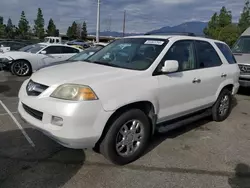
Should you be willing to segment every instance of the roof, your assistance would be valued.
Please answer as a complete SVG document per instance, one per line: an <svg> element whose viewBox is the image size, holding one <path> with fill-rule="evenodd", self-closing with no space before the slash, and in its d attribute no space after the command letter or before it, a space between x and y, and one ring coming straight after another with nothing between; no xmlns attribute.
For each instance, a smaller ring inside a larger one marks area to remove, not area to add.
<svg viewBox="0 0 250 188"><path fill-rule="evenodd" d="M211 42L216 42L225 43L223 42L218 40L202 37L191 36L179 35L138 35L140 36L135 36L123 37L126 38L144 38L159 39L171 39L169 38L176 39L184 39L197 40L201 40Z"/></svg>

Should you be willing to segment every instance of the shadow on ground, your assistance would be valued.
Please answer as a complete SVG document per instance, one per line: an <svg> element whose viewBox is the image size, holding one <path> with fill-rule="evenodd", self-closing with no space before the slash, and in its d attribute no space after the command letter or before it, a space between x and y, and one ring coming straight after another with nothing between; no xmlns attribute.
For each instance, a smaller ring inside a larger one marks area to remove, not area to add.
<svg viewBox="0 0 250 188"><path fill-rule="evenodd" d="M0 132L0 185L1 188L11 188L15 187L22 188L37 188L44 187L57 188L62 186L70 180L78 171L84 163L85 159L85 155L83 150L72 150L60 146L36 130L30 129L26 129L27 134L28 134L37 146L33 149L19 130ZM38 138L40 143L38 145Z"/></svg>
<svg viewBox="0 0 250 188"><path fill-rule="evenodd" d="M240 163L240 164L237 165L235 169L235 176L232 177L228 179L228 184L233 188L250 188L250 167L248 165Z"/></svg>
<svg viewBox="0 0 250 188"><path fill-rule="evenodd" d="M246 88L240 87L238 93L237 94L241 95L245 95L250 96L250 89L248 88Z"/></svg>
<svg viewBox="0 0 250 188"><path fill-rule="evenodd" d="M206 126L207 123L211 122L211 118L209 117L207 117L194 122L190 124L187 124L183 126L176 129L170 131L166 133L156 133L153 137L149 146L145 152L144 155L150 152L151 151L167 139L172 139L184 134L190 131L195 130L209 131L210 130L209 126ZM238 105L237 100L234 96L232 103L232 108L234 108Z"/></svg>

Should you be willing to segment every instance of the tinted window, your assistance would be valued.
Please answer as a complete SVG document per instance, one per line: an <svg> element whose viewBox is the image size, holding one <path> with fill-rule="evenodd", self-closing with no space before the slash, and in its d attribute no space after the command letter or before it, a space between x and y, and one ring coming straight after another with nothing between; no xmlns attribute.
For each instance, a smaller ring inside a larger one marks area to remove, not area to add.
<svg viewBox="0 0 250 188"><path fill-rule="evenodd" d="M74 48L66 47L62 47L62 53L79 53L79 50L78 50Z"/></svg>
<svg viewBox="0 0 250 188"><path fill-rule="evenodd" d="M177 71L182 71L191 70L196 68L196 62L194 50L194 45L193 41L179 41L175 43L174 43L170 49L168 51L162 60L162 61L159 67L158 66L158 70L160 70L164 64L165 61L168 60L177 60L179 64L179 70Z"/></svg>
<svg viewBox="0 0 250 188"><path fill-rule="evenodd" d="M233 64L237 63L234 56L231 51L229 47L225 44L221 43L216 43L217 46L220 50L226 59L227 59L228 63Z"/></svg>
<svg viewBox="0 0 250 188"><path fill-rule="evenodd" d="M47 55L48 54L61 54L62 52L62 47L60 46L51 46L49 48L48 46L45 50Z"/></svg>
<svg viewBox="0 0 250 188"><path fill-rule="evenodd" d="M198 63L199 68L207 68L211 67L220 66L222 64L221 60L216 51L210 43L203 41L196 41L196 47L197 51Z"/></svg>
<svg viewBox="0 0 250 188"><path fill-rule="evenodd" d="M241 37L240 37L233 47L232 49L233 53L250 53L250 36L243 36Z"/></svg>

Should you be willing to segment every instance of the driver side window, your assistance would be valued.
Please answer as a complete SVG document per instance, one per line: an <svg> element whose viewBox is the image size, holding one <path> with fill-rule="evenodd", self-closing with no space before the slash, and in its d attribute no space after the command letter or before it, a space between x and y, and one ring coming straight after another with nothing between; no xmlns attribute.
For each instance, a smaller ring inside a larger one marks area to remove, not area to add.
<svg viewBox="0 0 250 188"><path fill-rule="evenodd" d="M191 40L187 40L183 41L178 41L173 44L170 48L166 54L163 58L160 64L157 69L159 72L164 65L164 62L167 60L177 60L179 64L179 67L178 72L186 71L195 69L196 67L196 60L195 53L194 42Z"/></svg>

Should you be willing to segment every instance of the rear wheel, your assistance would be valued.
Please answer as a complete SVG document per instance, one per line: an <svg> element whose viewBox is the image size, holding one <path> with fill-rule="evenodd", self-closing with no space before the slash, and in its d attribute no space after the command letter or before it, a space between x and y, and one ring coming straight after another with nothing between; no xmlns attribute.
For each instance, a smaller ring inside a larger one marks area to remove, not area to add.
<svg viewBox="0 0 250 188"><path fill-rule="evenodd" d="M29 76L31 73L31 66L29 62L24 60L17 60L19 61L15 61L11 66L11 72L16 75L19 76Z"/></svg>
<svg viewBox="0 0 250 188"><path fill-rule="evenodd" d="M227 89L223 89L218 98L216 102L212 108L212 114L213 120L219 122L223 121L230 115L232 108L232 93Z"/></svg>
<svg viewBox="0 0 250 188"><path fill-rule="evenodd" d="M109 160L115 164L124 165L129 163L139 158L143 153L148 144L150 136L150 124L148 118L145 113L138 109L132 109L122 114L113 122L103 140L100 145L100 150L103 155Z"/></svg>

